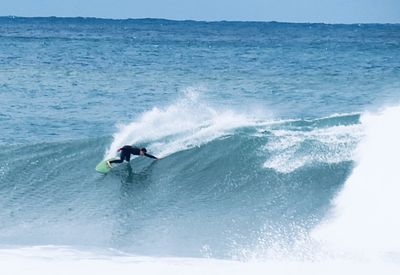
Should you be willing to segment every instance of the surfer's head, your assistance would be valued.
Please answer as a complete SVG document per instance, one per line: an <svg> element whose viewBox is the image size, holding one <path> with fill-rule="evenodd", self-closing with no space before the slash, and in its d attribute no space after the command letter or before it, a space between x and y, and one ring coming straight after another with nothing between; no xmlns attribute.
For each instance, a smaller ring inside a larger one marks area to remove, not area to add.
<svg viewBox="0 0 400 275"><path fill-rule="evenodd" d="M146 154L147 153L147 149L143 147L143 148L140 149L140 155L142 156Z"/></svg>

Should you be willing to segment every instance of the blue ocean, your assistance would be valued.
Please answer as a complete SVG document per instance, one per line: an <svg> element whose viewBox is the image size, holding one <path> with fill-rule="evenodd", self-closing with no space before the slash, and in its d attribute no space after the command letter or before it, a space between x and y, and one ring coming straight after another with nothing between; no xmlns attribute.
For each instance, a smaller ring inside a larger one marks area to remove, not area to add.
<svg viewBox="0 0 400 275"><path fill-rule="evenodd" d="M0 266L14 274L151 274L355 274L400 274L399 166L400 138L400 24L300 24L269 22L227 22L175 21L156 19L113 20L89 18L34 18L0 17ZM116 166L106 175L98 174L94 168L100 161L117 155L117 149L127 144L143 147L161 160L138 157Z"/></svg>

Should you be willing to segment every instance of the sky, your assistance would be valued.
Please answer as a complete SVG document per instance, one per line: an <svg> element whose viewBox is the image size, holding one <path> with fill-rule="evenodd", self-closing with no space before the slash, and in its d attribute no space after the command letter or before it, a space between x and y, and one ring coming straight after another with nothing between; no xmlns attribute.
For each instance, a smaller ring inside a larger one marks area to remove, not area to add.
<svg viewBox="0 0 400 275"><path fill-rule="evenodd" d="M342 23L400 23L400 0L0 0L0 16L25 16L29 17L44 16L74 17L78 16L121 19L130 18L161 18L179 20L192 20L215 21L227 20L232 21L264 21Z"/></svg>

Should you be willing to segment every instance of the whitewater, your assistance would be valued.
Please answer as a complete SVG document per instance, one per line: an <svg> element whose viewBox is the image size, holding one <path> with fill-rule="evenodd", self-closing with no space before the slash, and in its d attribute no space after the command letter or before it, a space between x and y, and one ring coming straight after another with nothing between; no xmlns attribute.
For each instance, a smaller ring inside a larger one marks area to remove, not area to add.
<svg viewBox="0 0 400 275"><path fill-rule="evenodd" d="M398 207L398 174L400 99L399 29L398 25L341 25L238 22L194 22L145 19L141 20L111 20L80 18L22 18L0 17L0 272L6 274L130 274L134 272L148 274L294 274L400 274L400 253ZM117 156L117 149L126 144L146 147L159 161L137 157L114 168L105 177L93 169L102 159Z"/></svg>

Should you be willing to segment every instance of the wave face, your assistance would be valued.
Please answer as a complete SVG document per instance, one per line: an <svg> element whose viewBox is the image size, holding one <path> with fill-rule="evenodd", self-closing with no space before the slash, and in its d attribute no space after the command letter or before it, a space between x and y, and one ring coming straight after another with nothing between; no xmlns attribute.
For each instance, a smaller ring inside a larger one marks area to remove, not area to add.
<svg viewBox="0 0 400 275"><path fill-rule="evenodd" d="M190 93L169 107L150 110L127 125L122 125L114 135L112 141L109 137L2 147L0 157L1 200L0 205L0 243L10 245L65 245L113 248L142 255L219 257L226 258L240 258L257 249L267 249L278 243L285 246L291 246L298 237L314 228L326 214L330 206L330 201L341 188L353 167L353 151L364 133L359 114L345 114L311 120L294 120L278 121L260 114L256 116L215 107L203 102L195 95ZM110 174L102 177L93 170L101 155L111 156L119 146L124 144L135 144L148 147L149 152L164 158L160 161L138 158L114 168Z"/></svg>

